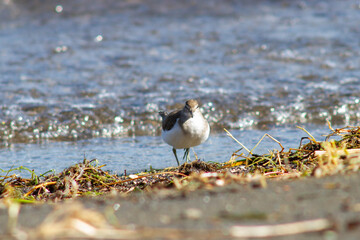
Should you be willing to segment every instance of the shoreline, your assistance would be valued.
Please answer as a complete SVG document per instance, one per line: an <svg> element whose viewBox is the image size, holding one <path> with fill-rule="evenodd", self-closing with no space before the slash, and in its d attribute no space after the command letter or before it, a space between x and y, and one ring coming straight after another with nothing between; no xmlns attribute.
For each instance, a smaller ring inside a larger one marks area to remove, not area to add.
<svg viewBox="0 0 360 240"><path fill-rule="evenodd" d="M229 162L223 163L208 163L198 160L176 167L123 176L114 175L102 170L103 165L98 165L96 160L86 161L69 167L58 174L38 176L32 171L27 169L32 175L31 180L10 175L2 176L1 186L0 233L4 238L43 239L71 239L75 238L102 239L228 239L290 236L294 239L348 239L360 233L360 192L357 187L360 180L360 152L353 149L358 147L360 127L349 128L335 129L331 135L342 134L342 139L337 141L318 142L308 133L310 142L303 145L298 149L278 150L262 155L253 154L248 156L234 152Z"/></svg>
<svg viewBox="0 0 360 240"><path fill-rule="evenodd" d="M360 223L359 206L360 192L357 185L360 180L359 172L345 175L336 175L319 178L312 177L295 179L268 179L265 187L250 182L188 192L175 189L161 189L154 192L139 192L126 197L119 194L97 197L82 197L55 203L28 204L22 205L16 219L9 216L10 209L14 208L14 203L3 204L0 217L0 236L11 238L11 234L6 234L6 226L13 221L13 234L20 232L30 239L40 238L69 239L76 237L85 237L89 239L96 239L100 233L103 239L152 239L156 238L167 239L220 239L237 239L232 231L235 226L264 226L273 227L277 224L298 223L320 219L327 221L329 225L317 231L304 232L297 234L288 234L293 239L350 239L360 234ZM73 224L75 220L83 223L83 228L79 229ZM111 236L103 233L107 231L118 235Z"/></svg>

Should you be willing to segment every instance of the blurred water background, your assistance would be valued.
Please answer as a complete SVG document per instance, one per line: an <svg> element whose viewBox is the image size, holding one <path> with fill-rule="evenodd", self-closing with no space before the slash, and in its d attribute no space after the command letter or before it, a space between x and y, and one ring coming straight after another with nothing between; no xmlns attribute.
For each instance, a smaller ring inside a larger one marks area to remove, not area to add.
<svg viewBox="0 0 360 240"><path fill-rule="evenodd" d="M0 4L0 168L4 170L23 165L38 172L54 169L58 172L84 158L96 158L114 172L135 171L176 165L170 147L161 141L159 110L180 108L187 98L200 98L203 112L211 124L212 134L208 142L194 149L206 161L227 161L239 146L222 132L224 127L231 130L236 138L251 147L266 133L270 133L288 147L297 147L301 137L307 135L295 126L304 126L321 141L328 132L327 119L335 126L357 125L360 117L360 2L353 0L336 1L262 0L251 1L189 0L184 1L140 0L119 1L115 0L92 1L80 0L51 1L3 0ZM261 153L279 146L267 139L257 150Z"/></svg>

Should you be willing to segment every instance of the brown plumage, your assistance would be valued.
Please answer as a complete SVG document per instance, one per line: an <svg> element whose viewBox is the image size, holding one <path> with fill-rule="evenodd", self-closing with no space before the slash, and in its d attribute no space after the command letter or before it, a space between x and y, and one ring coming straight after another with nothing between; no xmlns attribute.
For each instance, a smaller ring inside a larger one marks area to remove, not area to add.
<svg viewBox="0 0 360 240"><path fill-rule="evenodd" d="M193 99L189 99L191 100L186 101L185 106L184 108L188 110L185 115L181 115L181 111L185 111L183 109L177 110L174 111L168 114L168 113L163 111L159 112L159 113L162 118L162 130L168 131L168 130L172 129L178 118L179 120L179 124L181 125L190 117L192 117L192 114L199 106L197 101Z"/></svg>
<svg viewBox="0 0 360 240"><path fill-rule="evenodd" d="M162 130L168 131L168 130L172 129L177 120L180 116L180 114L181 110L177 110L170 113L169 114L165 112L159 112L159 113L162 118Z"/></svg>

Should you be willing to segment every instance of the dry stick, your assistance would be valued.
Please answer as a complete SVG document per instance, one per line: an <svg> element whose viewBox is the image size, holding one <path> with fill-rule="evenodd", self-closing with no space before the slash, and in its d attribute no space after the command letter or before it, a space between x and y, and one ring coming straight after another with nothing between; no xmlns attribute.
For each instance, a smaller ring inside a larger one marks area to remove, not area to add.
<svg viewBox="0 0 360 240"><path fill-rule="evenodd" d="M304 128L299 126L297 126L297 128L302 130L310 136L311 140L315 143L317 143L316 139Z"/></svg>
<svg viewBox="0 0 360 240"><path fill-rule="evenodd" d="M228 136L232 138L234 140L246 150L249 154L253 155L253 150L257 149L256 148L261 142L265 137L266 136L267 136L274 141L279 144L279 146L283 149L279 152L283 152L284 148L280 142L270 135L266 133L262 137L254 147L250 150L248 149L240 142L234 137L233 136L228 130L224 128L224 129ZM246 157L246 166L248 166L248 157Z"/></svg>
<svg viewBox="0 0 360 240"><path fill-rule="evenodd" d="M345 132L345 135L351 132L351 129L346 129L349 128L355 129L354 128L356 127L349 126L338 129L333 129L329 120L327 120L328 125L330 130L333 131L331 134L327 135L325 141L328 141L329 138L334 135L343 136L341 137L345 136L343 135ZM360 128L358 127L357 127L358 129Z"/></svg>
<svg viewBox="0 0 360 240"><path fill-rule="evenodd" d="M327 219L321 218L322 219L317 219L290 223L270 225L246 226L245 225L241 226L234 226L230 228L230 234L235 237L242 238L254 238L275 237L289 235L302 234L300 233L314 232L327 230L332 228L333 224Z"/></svg>
<svg viewBox="0 0 360 240"><path fill-rule="evenodd" d="M277 156L280 167L282 168L281 159L280 154L281 153L277 152Z"/></svg>
<svg viewBox="0 0 360 240"><path fill-rule="evenodd" d="M283 152L284 148L280 142L270 135L266 133L263 135L263 136L254 147L251 151L251 155L252 153L252 152L260 143L265 137L266 136L267 136L274 141L279 144L279 146L283 149L279 152Z"/></svg>
<svg viewBox="0 0 360 240"><path fill-rule="evenodd" d="M43 187L50 185L53 185L57 183L58 182L52 181L54 182L48 182L42 183L36 186L35 186L29 191L23 196L26 197L28 196L37 189Z"/></svg>
<svg viewBox="0 0 360 240"><path fill-rule="evenodd" d="M267 176L271 178L274 177L278 177L279 175L283 176L286 175L290 175L290 173L286 173L278 171L274 172L269 172L262 174L265 176ZM272 174L276 174L276 176L271 176Z"/></svg>
<svg viewBox="0 0 360 240"><path fill-rule="evenodd" d="M234 137L233 136L228 130L224 128L224 130L227 134L227 135L237 142L238 144L242 146L245 150L251 154L251 151L249 150L240 142Z"/></svg>
<svg viewBox="0 0 360 240"><path fill-rule="evenodd" d="M1 177L3 177L2 181L10 178L12 180L16 179L18 181L25 182L32 181L32 179L20 178L15 174L13 174L9 176L5 175L7 176L0 176Z"/></svg>
<svg viewBox="0 0 360 240"><path fill-rule="evenodd" d="M240 142L234 137L233 136L228 130L224 128L224 130L227 134L227 135L233 139L234 140L240 145L250 154L252 154L252 152L248 149ZM246 166L248 166L248 157L246 157Z"/></svg>
<svg viewBox="0 0 360 240"><path fill-rule="evenodd" d="M328 126L331 131L336 132L332 127L330 122L327 118L326 122L327 121Z"/></svg>

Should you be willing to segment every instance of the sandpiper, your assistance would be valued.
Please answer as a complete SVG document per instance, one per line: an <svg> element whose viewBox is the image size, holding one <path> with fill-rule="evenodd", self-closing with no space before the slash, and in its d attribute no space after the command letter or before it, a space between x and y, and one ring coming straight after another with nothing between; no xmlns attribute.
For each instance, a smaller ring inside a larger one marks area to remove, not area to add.
<svg viewBox="0 0 360 240"><path fill-rule="evenodd" d="M177 162L180 166L176 153L176 149L184 149L184 159L186 156L186 163L189 159L189 149L200 144L204 142L208 139L210 131L210 127L207 121L203 116L199 108L199 105L197 101L193 99L189 99L191 100L186 101L184 108L180 110L174 111L168 114L168 113L161 111L159 113L162 118L162 137L165 142L173 147L173 152Z"/></svg>

